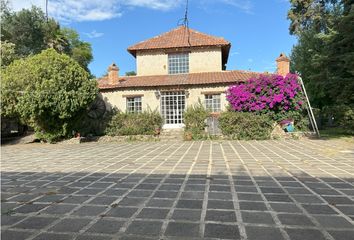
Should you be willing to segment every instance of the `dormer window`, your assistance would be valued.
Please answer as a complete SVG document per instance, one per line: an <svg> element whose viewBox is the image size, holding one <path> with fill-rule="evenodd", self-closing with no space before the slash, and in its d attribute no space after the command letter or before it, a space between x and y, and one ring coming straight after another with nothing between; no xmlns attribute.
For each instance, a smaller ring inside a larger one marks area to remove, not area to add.
<svg viewBox="0 0 354 240"><path fill-rule="evenodd" d="M168 54L168 73L170 74L189 73L189 53L175 53L171 54Z"/></svg>

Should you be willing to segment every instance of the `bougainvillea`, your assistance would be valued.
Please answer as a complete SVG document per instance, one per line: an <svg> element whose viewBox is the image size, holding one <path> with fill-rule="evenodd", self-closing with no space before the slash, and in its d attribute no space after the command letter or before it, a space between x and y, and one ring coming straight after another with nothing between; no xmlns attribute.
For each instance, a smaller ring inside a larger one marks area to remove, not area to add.
<svg viewBox="0 0 354 240"><path fill-rule="evenodd" d="M247 112L279 112L299 110L301 109L304 103L301 92L301 87L298 81L298 76L294 74L289 74L284 77L280 75L272 74L268 74L266 75L261 75L255 78L251 78L247 82L232 86L227 90L227 98L233 110Z"/></svg>

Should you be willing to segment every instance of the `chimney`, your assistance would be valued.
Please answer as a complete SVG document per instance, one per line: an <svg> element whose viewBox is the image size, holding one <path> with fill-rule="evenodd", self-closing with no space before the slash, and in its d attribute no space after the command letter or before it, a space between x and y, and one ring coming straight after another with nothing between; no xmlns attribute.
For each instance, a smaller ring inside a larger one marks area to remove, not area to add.
<svg viewBox="0 0 354 240"><path fill-rule="evenodd" d="M276 59L277 65L277 72L279 75L286 76L290 71L290 59L284 54L286 53L281 53L279 57Z"/></svg>
<svg viewBox="0 0 354 240"><path fill-rule="evenodd" d="M108 80L109 84L116 84L118 82L119 74L119 68L117 67L115 63L112 63L108 68Z"/></svg>

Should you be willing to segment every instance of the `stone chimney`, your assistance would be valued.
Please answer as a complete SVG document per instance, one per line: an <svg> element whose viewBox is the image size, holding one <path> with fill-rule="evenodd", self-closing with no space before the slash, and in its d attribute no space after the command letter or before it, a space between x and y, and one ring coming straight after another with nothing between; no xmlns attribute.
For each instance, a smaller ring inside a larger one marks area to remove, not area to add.
<svg viewBox="0 0 354 240"><path fill-rule="evenodd" d="M117 67L115 63L112 63L108 68L108 80L109 84L116 84L118 82L119 74L119 68Z"/></svg>
<svg viewBox="0 0 354 240"><path fill-rule="evenodd" d="M281 53L279 57L276 59L277 65L277 74L284 76L286 76L290 71L290 59L284 54L286 53Z"/></svg>

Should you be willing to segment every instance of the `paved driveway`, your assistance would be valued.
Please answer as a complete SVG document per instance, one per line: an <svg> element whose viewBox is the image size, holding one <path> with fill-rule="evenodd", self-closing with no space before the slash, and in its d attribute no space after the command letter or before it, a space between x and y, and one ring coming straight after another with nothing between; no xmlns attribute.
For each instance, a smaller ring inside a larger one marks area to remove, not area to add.
<svg viewBox="0 0 354 240"><path fill-rule="evenodd" d="M338 141L303 140L295 141L206 142L104 144L90 143L78 145L26 145L6 146L2 148L2 238L7 240L14 239L41 239L46 240L63 239L135 239L225 239L276 240L280 239L293 240L354 240L354 146Z"/></svg>

